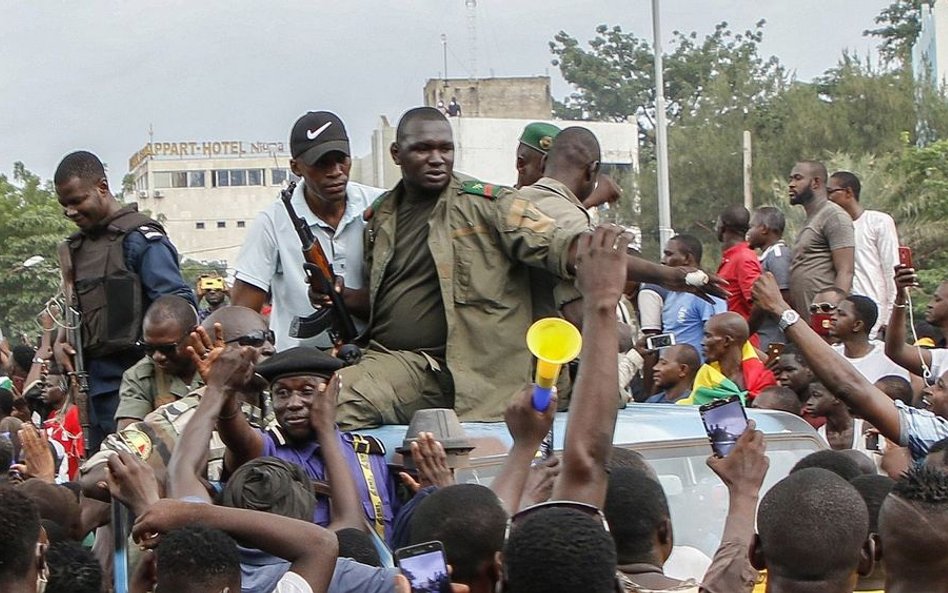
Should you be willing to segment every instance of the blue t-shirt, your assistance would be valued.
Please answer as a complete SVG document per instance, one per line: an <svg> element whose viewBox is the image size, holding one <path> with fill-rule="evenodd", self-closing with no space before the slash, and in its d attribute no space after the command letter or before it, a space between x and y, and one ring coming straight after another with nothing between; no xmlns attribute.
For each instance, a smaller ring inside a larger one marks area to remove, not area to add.
<svg viewBox="0 0 948 593"><path fill-rule="evenodd" d="M663 332L675 334L677 344L691 344L697 351L703 364L704 360L701 343L703 338L704 325L713 315L727 311L727 305L725 301L716 297L712 297L714 304L709 303L696 295L684 292L669 291L665 298L662 312Z"/></svg>

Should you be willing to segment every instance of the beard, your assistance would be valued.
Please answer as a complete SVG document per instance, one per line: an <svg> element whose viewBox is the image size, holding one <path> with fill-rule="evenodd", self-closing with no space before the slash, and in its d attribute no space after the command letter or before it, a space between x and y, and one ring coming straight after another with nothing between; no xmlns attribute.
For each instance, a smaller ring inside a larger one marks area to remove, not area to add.
<svg viewBox="0 0 948 593"><path fill-rule="evenodd" d="M807 186L807 188L795 194L791 194L790 201L791 205L802 205L807 203L812 200L813 196L813 191L811 186Z"/></svg>

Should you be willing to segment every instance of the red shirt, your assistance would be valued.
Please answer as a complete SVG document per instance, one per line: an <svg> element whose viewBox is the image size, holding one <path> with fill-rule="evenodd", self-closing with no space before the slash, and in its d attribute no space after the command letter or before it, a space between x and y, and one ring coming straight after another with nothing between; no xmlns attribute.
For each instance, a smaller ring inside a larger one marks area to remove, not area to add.
<svg viewBox="0 0 948 593"><path fill-rule="evenodd" d="M57 417L58 410L53 410L44 424L48 436L62 445L65 451L68 465L69 480L74 480L78 474L79 465L84 453L84 443L77 406L71 404L61 423Z"/></svg>
<svg viewBox="0 0 948 593"><path fill-rule="evenodd" d="M749 246L747 242L742 242L722 252L722 260L717 272L728 284L727 288L730 294L727 299L728 310L739 314L746 319L750 317L752 302L751 296L753 284L761 274L761 267L757 255Z"/></svg>

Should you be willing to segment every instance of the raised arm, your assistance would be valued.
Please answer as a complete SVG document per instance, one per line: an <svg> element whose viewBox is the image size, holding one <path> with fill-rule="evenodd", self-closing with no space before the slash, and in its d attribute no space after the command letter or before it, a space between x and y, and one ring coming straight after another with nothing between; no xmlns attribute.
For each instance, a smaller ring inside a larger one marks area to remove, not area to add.
<svg viewBox="0 0 948 593"><path fill-rule="evenodd" d="M897 266L895 273L896 296L885 333L885 352L888 357L911 373L922 376L924 371L922 362L929 367L932 363L931 353L926 349L913 346L907 343L906 328L906 313L908 306L908 288L918 286L918 280L914 269L903 266Z"/></svg>
<svg viewBox="0 0 948 593"><path fill-rule="evenodd" d="M579 236L576 257L577 284L583 295L583 345L579 370L566 429L562 470L554 486L552 498L585 502L601 508L604 504L607 482L606 464L610 455L617 412L615 393L618 380L616 349L618 335L615 311L625 283L628 239L622 228L614 225L606 225Z"/></svg>
<svg viewBox="0 0 948 593"><path fill-rule="evenodd" d="M808 326L801 319L784 330L786 336L795 343L813 372L831 392L846 403L856 414L869 422L891 441L900 442L900 425L898 413L891 399L878 389ZM753 294L755 303L778 317L791 308L784 300L772 274L764 273L755 284Z"/></svg>
<svg viewBox="0 0 948 593"><path fill-rule="evenodd" d="M340 388L340 375L333 375L329 382L314 396L311 405L310 421L318 442L326 470L328 484L331 491L331 521L329 528L335 531L348 528L353 528L364 531L366 527L363 512L354 479L345 459L340 438L335 421L335 414L337 399Z"/></svg>
<svg viewBox="0 0 948 593"><path fill-rule="evenodd" d="M508 513L512 515L519 509L523 491L529 476L530 467L540 445L552 426L557 406L555 397L551 400L545 412L538 412L532 406L532 386L528 385L511 401L505 412L505 421L509 432L513 440L513 444L500 470L491 483L490 487L502 502Z"/></svg>
<svg viewBox="0 0 948 593"><path fill-rule="evenodd" d="M216 358L208 374L206 388L194 415L185 426L178 442L174 448L169 462L167 489L169 498L197 497L212 502L200 477L204 474L209 442L222 410L228 399L235 397L228 394L228 382L236 379L245 378L253 372L254 351L248 347L224 349Z"/></svg>
<svg viewBox="0 0 948 593"><path fill-rule="evenodd" d="M310 585L315 593L321 593L327 590L333 573L338 552L338 543L333 533L312 523L265 512L162 499L154 504L137 519L132 530L133 537L148 547L155 547L159 538L150 536L155 534L159 535L178 528L197 523L227 532L243 545L259 549L290 562L290 570L304 578Z"/></svg>

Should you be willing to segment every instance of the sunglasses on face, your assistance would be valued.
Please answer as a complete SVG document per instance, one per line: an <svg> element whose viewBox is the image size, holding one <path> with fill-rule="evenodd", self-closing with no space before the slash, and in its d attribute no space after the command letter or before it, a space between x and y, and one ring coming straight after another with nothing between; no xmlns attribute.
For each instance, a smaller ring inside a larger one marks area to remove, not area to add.
<svg viewBox="0 0 948 593"><path fill-rule="evenodd" d="M159 344L154 344L140 340L136 342L137 347L143 350L149 357L159 351L163 356L168 357L173 356L178 348L190 338L190 334L197 327L192 327L177 341L173 343Z"/></svg>
<svg viewBox="0 0 948 593"><path fill-rule="evenodd" d="M275 335L272 330L266 329L268 330L255 330L246 334L229 340L225 340L224 344L229 344L236 343L241 346L261 347L268 342L272 344L275 342Z"/></svg>
<svg viewBox="0 0 948 593"><path fill-rule="evenodd" d="M809 311L812 313L831 313L836 310L837 306L833 304L826 302L821 303L814 303L809 306Z"/></svg>

